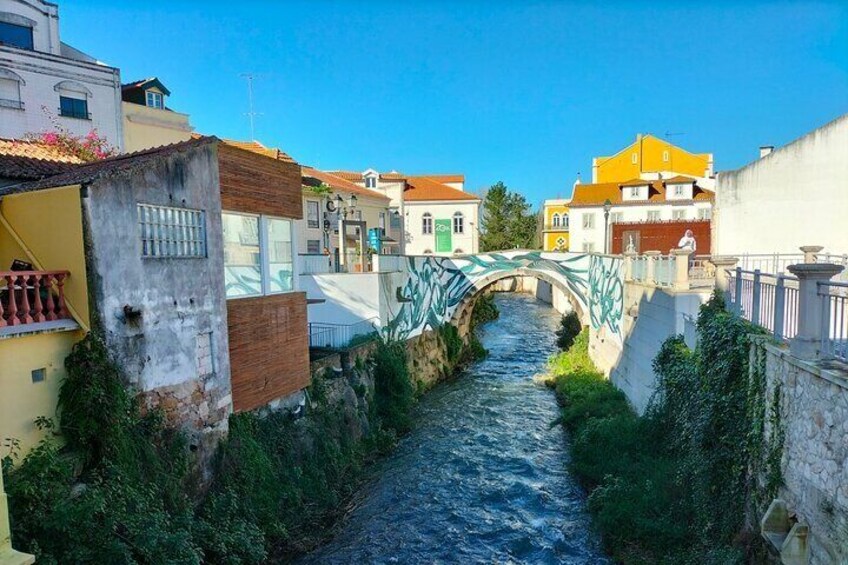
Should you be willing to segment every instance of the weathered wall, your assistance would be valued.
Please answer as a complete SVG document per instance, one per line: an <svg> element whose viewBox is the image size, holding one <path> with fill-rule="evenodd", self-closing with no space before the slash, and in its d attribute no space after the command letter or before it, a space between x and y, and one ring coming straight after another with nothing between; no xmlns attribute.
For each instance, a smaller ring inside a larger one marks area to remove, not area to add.
<svg viewBox="0 0 848 565"><path fill-rule="evenodd" d="M780 388L780 410L777 426L782 427L785 437L781 467L784 484L779 490L778 496L786 501L788 510L795 513L800 522L809 526L808 546L811 565L848 563L848 374L843 370L830 370L793 358L787 350L763 340L756 340L752 348L752 361L759 355L765 356L765 399L770 407L776 388ZM770 419L766 417L766 437L770 437L777 431Z"/></svg>
<svg viewBox="0 0 848 565"><path fill-rule="evenodd" d="M248 410L258 408L271 401L293 393L309 385L310 376L305 294L300 291L280 294L249 298L232 299L227 301L232 390L234 410Z"/></svg>
<svg viewBox="0 0 848 565"><path fill-rule="evenodd" d="M93 181L84 194L83 203L88 248L90 288L93 296L92 318L97 318L110 350L137 388L155 404L167 398L163 405L170 420L189 428L195 441L209 441L226 432L230 403L230 377L221 231L221 215L216 148L213 143L170 154L146 163L144 169L118 173ZM207 254L206 258L141 258L137 207L139 203L200 209L205 212ZM138 319L124 315L125 305L142 313Z"/></svg>
<svg viewBox="0 0 848 565"><path fill-rule="evenodd" d="M848 229L838 229L848 216L848 199L843 196L848 180L848 113L740 169L718 174L713 226L713 240L716 254L729 255L744 253L797 253L800 245L823 245L828 252L848 253Z"/></svg>
<svg viewBox="0 0 848 565"><path fill-rule="evenodd" d="M624 392L639 413L644 411L654 391L655 378L652 363L662 344L669 337L686 332L686 317L697 316L700 306L709 299L710 291L675 291L628 282L625 287L623 330L624 337L622 343L610 338L605 328L590 330L590 356L600 370L607 374L613 383Z"/></svg>

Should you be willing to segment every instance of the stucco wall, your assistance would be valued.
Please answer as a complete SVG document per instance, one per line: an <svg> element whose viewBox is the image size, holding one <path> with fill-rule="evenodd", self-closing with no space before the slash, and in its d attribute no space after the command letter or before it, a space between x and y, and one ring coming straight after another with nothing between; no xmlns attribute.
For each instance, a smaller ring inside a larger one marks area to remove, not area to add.
<svg viewBox="0 0 848 565"><path fill-rule="evenodd" d="M223 432L231 406L226 306L223 279L223 260L220 199L216 148L212 144L165 156L141 170L117 174L97 180L90 185L83 200L89 247L90 282L96 304L96 312L112 353L123 366L134 385L154 402L165 401L166 412L182 423L204 432ZM206 226L207 257L197 259L141 258L137 209L137 203L185 207L204 210ZM140 318L127 317L124 312L125 305L141 312Z"/></svg>
<svg viewBox="0 0 848 565"><path fill-rule="evenodd" d="M408 277L406 273L397 272L387 273L370 273L335 273L315 275L300 275L301 289L305 291L308 299L320 299L326 302L310 304L307 309L309 322L341 324L352 324L363 320L376 319L381 327L392 320L400 305L397 300L396 289L404 285Z"/></svg>
<svg viewBox="0 0 848 565"><path fill-rule="evenodd" d="M124 152L132 152L189 140L193 129L190 124L188 115L164 109L152 108L138 104L126 102L122 102Z"/></svg>
<svg viewBox="0 0 848 565"><path fill-rule="evenodd" d="M848 113L738 170L719 173L718 177L713 227L714 252L723 255L747 253L799 253L798 247L804 245L821 245L830 253L848 253L848 229L844 228L848 214L848 200L845 196L845 188L848 184Z"/></svg>
<svg viewBox="0 0 848 565"><path fill-rule="evenodd" d="M423 255L427 251L434 255L451 256L454 250L461 250L462 254L468 254L477 253L479 246L479 202L419 202L405 202L406 249L405 254L410 255ZM451 233L452 243L452 250L448 253L436 253L435 232L435 220L451 220L455 212L461 212L464 216L464 234ZM427 235L422 233L422 218L425 213L431 213L434 223L434 233Z"/></svg>

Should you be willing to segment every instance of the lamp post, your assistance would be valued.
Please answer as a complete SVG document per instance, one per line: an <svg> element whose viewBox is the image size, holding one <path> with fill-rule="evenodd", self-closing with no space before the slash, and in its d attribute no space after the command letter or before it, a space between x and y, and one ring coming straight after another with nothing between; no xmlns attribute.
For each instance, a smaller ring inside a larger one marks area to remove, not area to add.
<svg viewBox="0 0 848 565"><path fill-rule="evenodd" d="M605 224L604 243L604 252L605 254L609 252L608 249L609 215L612 203L609 199L606 199L603 205L604 219Z"/></svg>

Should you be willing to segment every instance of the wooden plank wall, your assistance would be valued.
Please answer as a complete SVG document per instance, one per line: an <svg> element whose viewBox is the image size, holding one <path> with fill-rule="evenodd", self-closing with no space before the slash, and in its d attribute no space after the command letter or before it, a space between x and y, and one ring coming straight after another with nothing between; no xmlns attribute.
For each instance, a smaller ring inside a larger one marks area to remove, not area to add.
<svg viewBox="0 0 848 565"><path fill-rule="evenodd" d="M271 401L302 389L310 384L306 298L305 292L293 292L284 294L227 300L232 392L235 411L250 410L264 406Z"/></svg>
<svg viewBox="0 0 848 565"><path fill-rule="evenodd" d="M300 165L275 159L243 149L220 143L218 148L222 209L226 211L269 215L293 219L302 219L303 215L301 170Z"/></svg>

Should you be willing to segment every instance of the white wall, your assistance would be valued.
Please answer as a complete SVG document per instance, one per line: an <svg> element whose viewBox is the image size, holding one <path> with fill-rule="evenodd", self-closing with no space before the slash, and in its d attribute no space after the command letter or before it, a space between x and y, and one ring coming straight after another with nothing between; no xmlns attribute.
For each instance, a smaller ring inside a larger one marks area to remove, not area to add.
<svg viewBox="0 0 848 565"><path fill-rule="evenodd" d="M848 113L739 170L719 173L713 227L713 248L715 253L726 255L749 253L799 253L798 247L804 245L821 245L831 253L848 253L848 135Z"/></svg>
<svg viewBox="0 0 848 565"><path fill-rule="evenodd" d="M426 250L435 255L452 256L454 250L460 249L463 254L477 253L479 248L479 201L410 201L405 202L406 255L424 255ZM451 233L453 250L449 253L436 253L435 233L424 235L422 231L422 219L425 213L430 213L433 218L435 229L435 219L452 219L455 212L461 212L464 216L464 234Z"/></svg>
<svg viewBox="0 0 848 565"><path fill-rule="evenodd" d="M325 217L327 196L321 195L316 195L310 191L304 190L302 195L303 219L295 222L298 238L298 254L307 254L308 240L316 240L320 242L321 253L323 252L324 242L323 222ZM367 229L379 227L381 213L385 214L385 225L388 234L390 221L388 207L388 201L376 199L372 199L358 195L356 210L360 211L362 219L367 225L365 237L367 243ZM307 218L307 201L319 202L319 228L309 228ZM330 244L331 255L338 246L338 236L335 232L338 228L338 220L335 212L328 215L331 223ZM349 194L342 192L338 192L347 201ZM335 191L329 198L335 198Z"/></svg>
<svg viewBox="0 0 848 565"><path fill-rule="evenodd" d="M308 300L320 299L326 302L309 304L307 312L309 322L316 323L351 324L364 320L377 318L380 326L384 325L394 317L401 307L396 298L396 287L404 287L408 275L405 271L391 273L335 273L315 275L300 275L300 289L306 292Z"/></svg>

